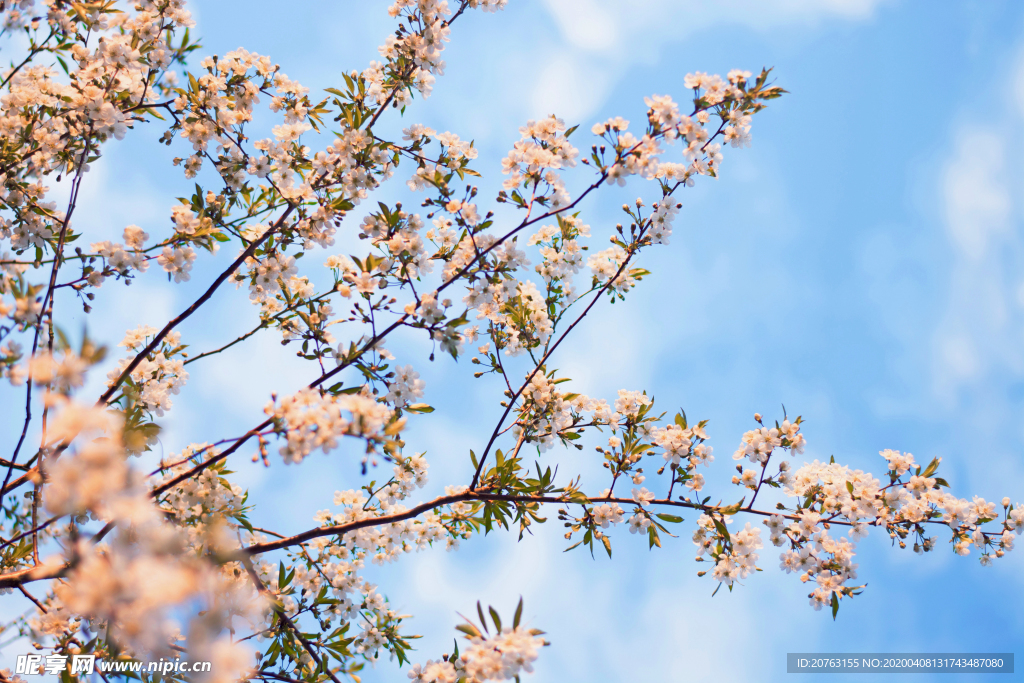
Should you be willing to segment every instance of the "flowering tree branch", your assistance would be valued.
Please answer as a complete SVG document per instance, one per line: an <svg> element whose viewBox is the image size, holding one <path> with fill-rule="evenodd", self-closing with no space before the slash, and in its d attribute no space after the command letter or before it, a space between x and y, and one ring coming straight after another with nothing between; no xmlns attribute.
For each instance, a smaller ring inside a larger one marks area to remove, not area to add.
<svg viewBox="0 0 1024 683"><path fill-rule="evenodd" d="M24 394L24 419L0 489L0 589L17 589L32 609L16 622L18 632L57 658L79 653L140 661L178 653L214 663L218 678L340 683L386 652L417 682L469 683L513 679L529 672L546 640L522 624L522 602L510 620L491 608L460 625L464 647L414 665L407 621L366 578L366 561L384 564L415 550L517 528L521 539L547 520L540 511L555 504L569 548L611 549L619 525L658 548L683 509L696 512L692 542L713 580L731 590L756 572L765 527L784 568L808 584L811 606L838 611L840 601L858 595L855 542L874 528L924 553L946 529L958 555L976 550L984 565L1010 551L1024 524L1022 506L954 497L934 461L919 466L910 454L883 450L887 482L835 462L792 465L805 446L802 418L766 421L759 415L736 451L735 503L712 503L702 470L715 461L704 422L657 412L647 392L623 389L610 399L582 395L553 365L603 299L624 301L649 273L640 265L647 250L669 244L682 188L720 173L725 149L748 146L753 117L783 93L768 71L686 75L683 109L670 95L648 96L639 127L618 116L592 125L589 153L575 147L582 134L555 116L528 122L501 165L504 181L489 210L477 184L475 143L413 122L393 141L380 123L430 95L454 21L472 11L497 12L506 0L396 1L388 10L396 24L374 60L316 97L267 57L241 49L192 61L191 19L182 0L141 0L136 4L50 1L37 17L24 0L4 20L28 39L25 54L0 81L0 247L0 302L0 381ZM270 394L257 424L241 435L173 447L157 461L153 451L174 441L160 429L164 416L188 395L189 373L205 371L227 352L272 333L315 368L307 385L291 395ZM430 476L426 457L414 451L405 427L433 412L418 372L388 349L400 331L411 333L416 351L436 362L469 361L475 382L493 374L501 413L479 454L469 451L466 481L445 482L444 494L412 502ZM195 193L171 204L164 224L126 225L122 240L73 246L89 233L72 225L84 176L113 140L155 128ZM187 307L160 326L128 329L99 399L80 398L87 374L106 359L107 329L74 345L60 329L70 304L111 306L110 286L160 274L172 288L208 259L215 278ZM316 450L346 459L360 484L343 491L300 534L254 526L249 516L260 501L232 481L242 449L263 467L299 467ZM230 282L246 290L254 319L243 334L195 355L182 338L185 320L201 318ZM624 206L622 224L594 216L607 248L593 250L585 200L626 181L644 185L643 196ZM607 472L598 485L584 478L561 453L586 443ZM421 209L370 199L400 175ZM43 179L72 177L68 209L58 212ZM363 240L350 254L334 248L340 230ZM221 246L238 248L225 267L211 264ZM19 460L35 430L39 414L39 447ZM256 121L268 121L271 135L255 140ZM571 173L584 176L575 195L566 188Z"/></svg>

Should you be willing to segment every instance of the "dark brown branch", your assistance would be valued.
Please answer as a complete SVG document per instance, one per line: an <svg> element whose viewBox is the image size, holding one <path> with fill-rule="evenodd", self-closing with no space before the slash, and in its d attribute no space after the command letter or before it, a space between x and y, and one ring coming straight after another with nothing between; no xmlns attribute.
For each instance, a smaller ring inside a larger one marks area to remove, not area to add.
<svg viewBox="0 0 1024 683"><path fill-rule="evenodd" d="M70 568L68 564L51 564L46 563L1 575L0 576L0 588L12 588L35 581L58 578L64 576Z"/></svg>
<svg viewBox="0 0 1024 683"><path fill-rule="evenodd" d="M142 349L98 400L98 403L106 404L125 380L138 365L151 353L156 349L167 335L179 324L196 312L205 302L209 300L220 286L249 258L254 254L257 248L278 230L296 207L295 203L290 205L272 227L256 240L220 274L206 291L184 311L169 322L163 328L144 349Z"/></svg>
<svg viewBox="0 0 1024 683"><path fill-rule="evenodd" d="M580 501L554 496L519 496L507 494L489 493L479 490L470 490L462 493L442 496L416 506L403 512L368 518L338 525L314 528L293 536L250 546L240 551L238 558L251 556L300 544L323 536L338 536L363 528L393 523L413 518L442 506L462 502L509 502L517 504L561 504L568 505ZM685 500L660 499L651 501L650 505L678 507L721 514L720 508L713 506L705 506ZM595 503L613 503L639 505L636 501L630 498L618 498L608 497L589 500ZM778 513L766 511L744 510L742 512L764 516L770 516ZM800 520L796 515L782 515L787 519ZM836 524L853 526L846 522L831 522Z"/></svg>

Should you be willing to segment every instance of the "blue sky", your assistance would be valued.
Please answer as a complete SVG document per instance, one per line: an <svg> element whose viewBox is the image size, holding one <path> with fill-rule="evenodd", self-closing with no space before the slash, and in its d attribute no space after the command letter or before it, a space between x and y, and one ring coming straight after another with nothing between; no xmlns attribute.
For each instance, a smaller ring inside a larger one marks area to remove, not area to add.
<svg viewBox="0 0 1024 683"><path fill-rule="evenodd" d="M685 96L685 73L771 66L788 95L754 118L752 149L728 150L721 177L685 192L670 246L647 251L641 264L654 272L621 304L605 308L579 328L577 344L555 362L587 394L611 399L619 388L647 390L662 408L704 420L719 458L707 476L712 493L730 498L731 454L756 411L781 419L781 406L806 418L807 460L829 458L878 474L883 447L911 451L923 462L937 455L956 494L1024 502L1024 36L1024 6L1010 1L919 3L872 0L736 0L728 2L513 1L502 14L471 13L454 27L446 72L430 99L413 103L400 125L419 122L476 140L484 189L500 184L500 162L526 120L555 113L584 130L610 115L642 121L645 94ZM730 594L695 576L689 517L679 537L653 553L623 529L615 537L615 560L568 552L556 523L518 544L512 534L473 539L456 554L434 549L371 573L394 604L415 616L420 661L450 649L456 623L480 599L509 613L523 595L526 618L552 641L536 665L535 683L650 680L785 681L786 652L1013 652L1024 636L1024 562L1019 550L988 568L953 554L943 539L928 557L890 548L886 537L861 542L859 558L866 593L844 604L837 621L808 607L805 586L777 569L776 548L761 551L763 571ZM338 83L341 70L364 69L391 26L382 3L282 3L206 0L192 4L206 55L242 46L273 58L289 76L316 90ZM292 391L311 377L270 334L192 376L166 423L165 450L240 433L256 422L271 391ZM471 380L469 363L437 360L411 338L394 346L423 373L435 413L411 423L409 448L428 451L432 482L423 497L467 476L467 449L479 449L496 417L499 390L494 382ZM128 222L164 230L170 205L190 186L169 164L147 171L138 160L161 152L152 134L113 146L85 185L91 194L78 220L114 238ZM354 454L338 451L289 468L275 460L270 470L238 460L238 476L258 500L274 500L257 516L280 530L304 530L337 489L361 486ZM90 333L114 345L129 326L161 323L190 301L227 257L224 253L196 269L190 284L170 290L155 271L128 288L108 284L89 323ZM186 341L207 349L252 325L256 314L241 291L219 293L208 316L182 330ZM619 221L617 206L651 191L637 180L583 204L583 216L598 236ZM544 454L602 487L592 451ZM365 681L405 680L385 661ZM410 199L399 182L380 199ZM16 416L0 417L0 434L9 435Z"/></svg>

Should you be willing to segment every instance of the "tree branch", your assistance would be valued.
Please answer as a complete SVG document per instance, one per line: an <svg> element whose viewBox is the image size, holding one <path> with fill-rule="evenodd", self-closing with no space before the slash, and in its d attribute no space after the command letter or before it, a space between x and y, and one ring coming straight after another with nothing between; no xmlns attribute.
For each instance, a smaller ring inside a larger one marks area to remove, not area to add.
<svg viewBox="0 0 1024 683"><path fill-rule="evenodd" d="M184 311L166 324L163 328L145 348L141 350L106 391L102 394L97 403L106 404L134 369L151 353L156 349L167 335L179 324L196 312L215 292L247 259L253 255L258 247L275 233L294 210L297 205L290 203L288 207L274 225L261 236L252 242L232 264L216 278L209 288Z"/></svg>
<svg viewBox="0 0 1024 683"><path fill-rule="evenodd" d="M413 518L442 506L462 502L509 502L517 504L573 504L581 501L559 496L518 496L509 494L489 493L483 490L471 490L458 494L441 496L402 512L363 519L343 524L311 529L293 536L246 547L234 555L235 560L301 544L319 537L340 535L363 528L394 523ZM714 506L705 506L685 500L658 499L650 501L651 505L668 506L721 514L721 508ZM612 503L640 505L631 498L605 497L586 500L593 503ZM777 512L744 509L742 512L764 516L773 516ZM796 515L781 515L787 519L800 520ZM837 521L833 523L852 527L848 522Z"/></svg>

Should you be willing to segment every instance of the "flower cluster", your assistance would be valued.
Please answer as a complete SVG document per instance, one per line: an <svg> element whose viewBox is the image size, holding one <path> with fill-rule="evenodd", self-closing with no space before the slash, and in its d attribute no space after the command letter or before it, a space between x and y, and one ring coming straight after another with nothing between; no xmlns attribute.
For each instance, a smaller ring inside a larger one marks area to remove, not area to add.
<svg viewBox="0 0 1024 683"><path fill-rule="evenodd" d="M178 394L189 378L188 372L184 370L184 359L183 352L186 347L180 344L180 334L175 330L165 336L158 347L142 358L123 383L124 394L140 404L146 410L162 417L172 406L171 396ZM134 330L128 331L120 345L133 352L140 353L148 346L150 340L158 331L152 327L143 325ZM108 372L108 385L113 387L136 357L121 358L116 369Z"/></svg>
<svg viewBox="0 0 1024 683"><path fill-rule="evenodd" d="M441 57L445 42L449 42L450 30L445 18L452 15L447 3L434 0L397 0L389 9L389 14L394 17L403 15L410 26L416 24L417 30L403 30L405 23L378 48L386 63L373 62L361 75L367 84L367 95L383 106L392 98L399 106L412 97L410 93L394 88L393 81L399 79L415 87L424 98L430 95L436 74L443 73L445 64ZM406 71L398 74L391 72L390 66L401 59L411 65Z"/></svg>
<svg viewBox="0 0 1024 683"><path fill-rule="evenodd" d="M140 481L132 477L119 442L120 425L113 416L98 408L91 408L60 398L54 406L59 409L49 430L63 443L80 440L73 454L65 453L59 458L54 458L48 469L48 485L45 490L44 505L51 514L80 516L91 514L99 518L108 518L125 512L130 517L129 507L138 502L134 492Z"/></svg>
<svg viewBox="0 0 1024 683"><path fill-rule="evenodd" d="M687 426L681 415L678 421L663 427L655 428L651 434L652 442L663 450L663 457L668 468L677 473L677 480L694 492L701 492L705 483L704 475L695 471L699 464L708 466L714 461L713 448L705 443L707 435L704 429L706 422L701 422L692 427Z"/></svg>
<svg viewBox="0 0 1024 683"><path fill-rule="evenodd" d="M483 683L490 681L518 680L521 673L533 673L533 663L537 658L539 649L548 643L534 631L518 627L503 629L493 636L485 637L473 628L477 635L467 636L470 644L466 651L455 657L438 661L429 660L424 664L416 664L410 669L408 676L412 683L455 683L460 680L469 683Z"/></svg>
<svg viewBox="0 0 1024 683"><path fill-rule="evenodd" d="M925 524L947 524L953 534L952 542L956 554L968 555L972 546L978 548L983 566L1013 548L1013 531L1021 526L1015 519L1024 519L1019 507L1011 510L1008 498L1004 500L1002 531L985 531L981 526L1000 517L997 505L978 497L969 502L942 490L946 480L933 476L940 462L937 458L922 470L911 454L888 449L879 453L888 464L890 483L885 486L870 474L835 463L810 462L783 478L786 492L805 501L792 522L786 525L781 517L776 516L767 521L775 545L790 544L791 550L781 556L783 570L800 572L802 580L816 579L817 587L810 595L812 607L819 609L845 596L854 595L859 588L848 586L847 582L856 578L857 565L852 562L856 541L868 534L869 526L884 526L894 542L906 548L905 538L914 535L914 551L923 552L934 548L935 538L927 534ZM844 524L850 527L849 538L836 538L830 534L829 524Z"/></svg>
<svg viewBox="0 0 1024 683"><path fill-rule="evenodd" d="M521 436L526 443L535 443L540 451L546 451L554 445L556 438L565 442L579 438L578 433L572 431L583 423L587 413L591 414L591 425L605 424L616 426L622 418L621 412L614 412L605 399L594 399L580 393L560 392L556 386L565 382L569 378L555 378L554 373L548 374L540 368L529 376L523 390L523 402L518 420L513 426L513 433L517 439ZM633 394L637 394L646 399L640 392L621 392L617 404L636 400Z"/></svg>
<svg viewBox="0 0 1024 683"><path fill-rule="evenodd" d="M152 488L163 491L157 499L160 510L168 516L187 538L188 547L199 549L233 550L239 546L238 537L240 522L245 521L245 502L247 494L239 485L230 483L226 477L229 473L222 462L211 465L194 478L188 478L166 488L202 460L215 458L220 451L206 444L192 444L179 454L170 458L170 465L162 466L163 476L152 481Z"/></svg>
<svg viewBox="0 0 1024 683"><path fill-rule="evenodd" d="M286 441L279 451L286 463L299 463L312 452L319 449L326 453L338 446L338 439L343 436L351 436L365 440L369 451L395 436L402 427L402 421L396 421L394 412L386 405L379 402L368 392L336 395L324 394L315 389L305 388L293 395L267 404L265 411L274 421L276 430Z"/></svg>
<svg viewBox="0 0 1024 683"><path fill-rule="evenodd" d="M776 447L790 449L793 454L802 454L805 444L804 438L800 433L800 419L790 422L787 418L782 424L775 427L762 426L757 429L746 432L743 436L741 445L735 452L733 456L734 461L746 458L752 463L765 465Z"/></svg>
<svg viewBox="0 0 1024 683"><path fill-rule="evenodd" d="M556 298L561 307L566 307L574 300L573 277L583 267L583 258L582 251L588 248L579 244L579 237L590 237L590 226L585 224L576 216L565 216L559 213L556 224L543 226L527 241L530 246L537 245L542 260L534 269L543 277L549 292L556 294Z"/></svg>
<svg viewBox="0 0 1024 683"><path fill-rule="evenodd" d="M68 577L56 585L44 617L33 621L31 627L38 633L63 636L85 626L94 630L104 628L129 653L166 653L178 630L170 615L183 601L200 600L208 606L204 620L223 623L236 614L263 623L266 609L251 586L222 573L200 557L181 552L186 540L152 503L140 473L129 468L121 444L120 423L106 411L59 398L54 405L53 432L59 436L66 450L50 460L44 498L46 509L56 515L73 515L83 524L89 517L113 524L113 540L106 542L80 540L67 546L64 557L52 556L47 564L56 567L67 561Z"/></svg>
<svg viewBox="0 0 1024 683"><path fill-rule="evenodd" d="M562 179L557 171L575 166L579 151L567 140L572 130L567 131L564 121L552 116L538 121L530 121L519 130L523 138L514 144L513 148L502 162L502 172L510 176L503 182L505 192L513 192L513 198L519 197L519 188L527 188L536 197L542 198L554 209L564 207L571 201Z"/></svg>
<svg viewBox="0 0 1024 683"><path fill-rule="evenodd" d="M594 285L607 284L611 292L626 293L635 286L636 280L631 272L623 268L627 258L627 253L621 246L614 245L588 258L587 265L592 271Z"/></svg>
<svg viewBox="0 0 1024 683"><path fill-rule="evenodd" d="M121 277L129 277L134 270L140 273L147 271L149 264L149 260L144 251L145 242L150 236L137 225L128 225L124 231L124 244L114 243L107 241L91 244L90 249L103 259L106 268L89 270L85 276L90 285L98 287L108 275L115 275Z"/></svg>
<svg viewBox="0 0 1024 683"><path fill-rule="evenodd" d="M759 557L756 551L761 548L760 529L751 526L749 521L742 530L729 534L721 534L719 528L725 526L720 520L717 524L711 516L703 514L698 521L698 528L693 537L694 544L698 547L698 560L707 552L714 562L713 577L730 588L735 581L744 579L758 569L756 563ZM720 541L725 537L725 544Z"/></svg>
<svg viewBox="0 0 1024 683"><path fill-rule="evenodd" d="M388 383L388 392L384 399L390 404L398 408L406 407L410 402L423 396L425 382L419 378L419 373L415 371L411 365L397 367L394 371L394 376Z"/></svg>
<svg viewBox="0 0 1024 683"><path fill-rule="evenodd" d="M542 638L521 627L504 629L501 633L489 638L478 637L470 639L470 647L459 657L460 668L469 680L476 681L507 680L518 677L521 672L533 672L532 663L536 660L538 649L546 644Z"/></svg>

